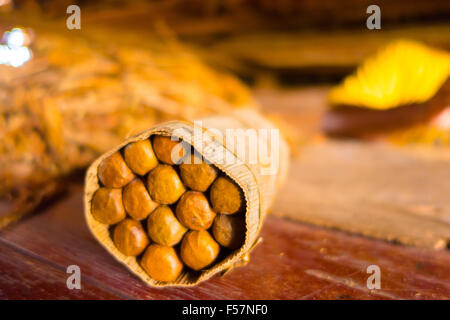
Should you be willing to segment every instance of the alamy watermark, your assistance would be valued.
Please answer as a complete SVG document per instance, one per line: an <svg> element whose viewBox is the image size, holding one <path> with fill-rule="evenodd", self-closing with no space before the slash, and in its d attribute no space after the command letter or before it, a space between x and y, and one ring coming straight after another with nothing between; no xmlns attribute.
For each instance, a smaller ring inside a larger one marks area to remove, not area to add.
<svg viewBox="0 0 450 320"><path fill-rule="evenodd" d="M81 8L77 5L69 5L66 10L66 13L71 15L66 19L66 25L69 30L81 29ZM377 30L381 29L381 10L379 6L374 4L375 5L369 5L366 10L366 13L371 15L366 19L366 25L369 30L377 29Z"/></svg>
<svg viewBox="0 0 450 320"><path fill-rule="evenodd" d="M366 270L367 274L372 274L368 277L366 285L369 290L377 289L381 289L381 271L379 266L377 265L369 265Z"/></svg>
<svg viewBox="0 0 450 320"><path fill-rule="evenodd" d="M81 288L81 271L79 266L77 265L69 265L67 268L66 273L70 274L66 281L66 285L68 289L73 290L75 289L80 290Z"/></svg>
<svg viewBox="0 0 450 320"><path fill-rule="evenodd" d="M372 14L367 18L366 22L366 25L369 30L380 29L381 29L381 10L379 6L377 5L370 5L369 7L368 5L366 12L368 14Z"/></svg>
<svg viewBox="0 0 450 320"><path fill-rule="evenodd" d="M279 169L280 155L280 133L279 129L273 128L248 129L238 128L228 128L223 131L218 129L212 128L204 129L202 121L194 121L192 140L197 142L195 148L197 157L193 157L195 164L205 162L210 163L210 161L201 155L208 154L213 157L215 163L221 165L231 165L243 162L252 165L257 165L260 169L260 175L276 175ZM178 164L182 163L191 164L191 146L185 142L181 142L172 149L171 157L173 162ZM176 141L180 141L179 137L183 140L189 140L182 137L187 133L183 129L174 131L171 140ZM222 148L219 141L223 141L224 148Z"/></svg>
<svg viewBox="0 0 450 320"><path fill-rule="evenodd" d="M81 29L81 10L79 6L77 5L71 5L67 7L66 12L66 13L71 15L66 19L66 25L69 30L77 29Z"/></svg>

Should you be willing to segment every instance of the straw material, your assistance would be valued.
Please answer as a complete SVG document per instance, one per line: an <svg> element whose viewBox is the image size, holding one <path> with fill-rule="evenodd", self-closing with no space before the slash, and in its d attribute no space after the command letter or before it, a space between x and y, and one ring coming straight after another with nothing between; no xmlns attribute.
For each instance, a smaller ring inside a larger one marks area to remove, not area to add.
<svg viewBox="0 0 450 320"><path fill-rule="evenodd" d="M277 173L267 175L261 170L264 166L259 163L253 164L246 158L244 153L255 147L246 141L246 149L240 149L235 152L226 148L226 142L219 132L225 137L226 129L275 129L271 123L254 110L246 109L239 109L228 114L201 119L203 128L203 135L206 139L194 134L194 122L174 121L158 125L135 136L128 139L93 162L87 172L85 186L85 217L90 230L103 247L148 285L157 287L168 286L193 286L219 273L223 273L248 261L248 255L255 245L260 242L259 234L265 217L274 199L276 191L285 178L287 173L289 158L289 152L287 144L280 135L278 147L275 151L279 154L279 163ZM246 203L246 236L243 246L218 263L196 275L184 271L174 282L168 283L156 281L149 276L138 263L136 257L122 255L116 247L111 238L108 225L103 224L94 219L91 213L91 200L96 190L100 187L97 174L99 164L107 157L132 142L148 139L152 135L176 136L192 145L206 159L211 162L239 185L243 191ZM259 143L269 145L276 142L257 131ZM221 159L232 159L226 162Z"/></svg>

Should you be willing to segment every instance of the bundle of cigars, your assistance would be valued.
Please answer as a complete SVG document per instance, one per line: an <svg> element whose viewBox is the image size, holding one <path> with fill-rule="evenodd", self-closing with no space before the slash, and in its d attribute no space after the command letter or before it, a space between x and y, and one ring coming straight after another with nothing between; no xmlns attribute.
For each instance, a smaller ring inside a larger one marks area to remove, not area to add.
<svg viewBox="0 0 450 320"><path fill-rule="evenodd" d="M250 252L260 240L259 233L276 191L286 175L289 155L288 147L281 135L264 134L269 130L279 132L270 122L253 109L238 109L226 114L201 119L200 135L195 122L175 121L161 124L128 139L93 162L86 175L85 196L85 215L89 228L98 241L118 260L150 286L190 286L205 280L216 274L225 272L248 261ZM230 129L236 129L241 139L241 148L230 148L230 136L225 134ZM265 156L251 157L259 147L266 151ZM248 138L254 134L255 139Z"/></svg>

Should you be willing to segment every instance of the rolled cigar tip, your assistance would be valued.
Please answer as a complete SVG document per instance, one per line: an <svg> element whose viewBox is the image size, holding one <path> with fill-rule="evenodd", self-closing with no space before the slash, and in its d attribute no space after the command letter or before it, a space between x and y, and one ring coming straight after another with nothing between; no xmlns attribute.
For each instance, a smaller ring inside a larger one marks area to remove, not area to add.
<svg viewBox="0 0 450 320"><path fill-rule="evenodd" d="M157 202L161 204L171 204L177 201L180 197L186 190L183 184L176 171L172 166L168 165L161 164L149 172L147 179L147 188L149 192L152 199Z"/></svg>
<svg viewBox="0 0 450 320"><path fill-rule="evenodd" d="M237 249L244 243L246 231L245 224L244 216L228 215L219 214L215 219L213 226L213 234L216 241L221 245L230 249Z"/></svg>
<svg viewBox="0 0 450 320"><path fill-rule="evenodd" d="M133 172L139 175L144 175L152 169L158 165L158 161L153 151L152 145L148 139L131 143L124 148L124 157L126 163Z"/></svg>
<svg viewBox="0 0 450 320"><path fill-rule="evenodd" d="M208 266L214 262L218 255L220 250L220 246L206 230L202 230L200 231L190 231L183 239L181 244L180 253L182 261L188 266L194 270L200 270Z"/></svg>
<svg viewBox="0 0 450 320"><path fill-rule="evenodd" d="M157 244L151 244L147 249L144 254L141 261L141 265L151 278L158 281L168 282L175 281L178 276L179 276L183 269L183 264L174 248Z"/></svg>
<svg viewBox="0 0 450 320"><path fill-rule="evenodd" d="M126 211L133 219L140 220L145 219L159 204L152 200L143 182L138 178L137 178L124 187L123 194L123 204Z"/></svg>
<svg viewBox="0 0 450 320"><path fill-rule="evenodd" d="M120 188L124 186L134 178L134 175L125 162L120 152L115 152L110 156L104 159L100 164L98 168L98 176L101 182L105 187L112 188Z"/></svg>
<svg viewBox="0 0 450 320"><path fill-rule="evenodd" d="M179 220L182 224L190 229L195 230L199 230L208 229L212 224L216 215L214 211L211 208L207 199L203 193L195 191L187 191L181 198L178 203L176 209L176 215Z"/></svg>
<svg viewBox="0 0 450 320"><path fill-rule="evenodd" d="M99 188L95 193L92 199L91 206L91 211L94 218L98 221L104 224L113 224L117 223L125 218L126 216L125 210L123 206L122 199L122 189L104 188Z"/></svg>
<svg viewBox="0 0 450 320"><path fill-rule="evenodd" d="M172 211L169 207L165 205L161 205L150 214L147 221L147 227L148 233L151 239L155 242L162 245L171 246L175 245L180 242L187 230L177 219Z"/></svg>
<svg viewBox="0 0 450 320"><path fill-rule="evenodd" d="M210 192L210 200L214 211L218 213L225 214L234 214L238 212L243 209L243 196L242 192L240 188L237 184L227 177L221 176L214 181L211 187Z"/></svg>
<svg viewBox="0 0 450 320"><path fill-rule="evenodd" d="M205 192L217 177L218 171L213 165L206 163L204 159L197 155L191 155L190 163L180 163L180 174L181 178L185 185L191 189L196 191Z"/></svg>
<svg viewBox="0 0 450 320"><path fill-rule="evenodd" d="M114 229L113 236L114 242L119 251L128 256L136 256L140 254L147 246L149 242L148 238L140 222L127 218L119 223Z"/></svg>
<svg viewBox="0 0 450 320"><path fill-rule="evenodd" d="M153 149L157 157L160 161L171 165L180 163L185 155L185 151L183 146L187 148L187 145L180 141L175 141L171 139L171 137L156 135L153 138Z"/></svg>

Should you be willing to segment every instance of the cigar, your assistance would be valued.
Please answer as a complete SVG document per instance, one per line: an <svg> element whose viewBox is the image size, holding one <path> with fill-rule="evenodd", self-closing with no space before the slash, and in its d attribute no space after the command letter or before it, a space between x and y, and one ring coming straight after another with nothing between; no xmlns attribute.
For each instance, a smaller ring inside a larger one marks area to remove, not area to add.
<svg viewBox="0 0 450 320"><path fill-rule="evenodd" d="M198 231L190 231L184 238L181 244L181 248L180 249L182 261L188 266L194 270L200 270L210 265L216 259L218 255L220 250L220 246L211 236L208 231L204 230Z"/></svg>
<svg viewBox="0 0 450 320"><path fill-rule="evenodd" d="M114 224L124 219L126 215L122 200L122 189L104 188L99 188L95 193L92 200L92 208L91 212L95 219L104 224Z"/></svg>
<svg viewBox="0 0 450 320"><path fill-rule="evenodd" d="M144 175L152 169L158 165L158 161L153 151L152 145L149 140L145 140L132 143L128 145L124 148L124 154L126 163L132 171L139 175Z"/></svg>
<svg viewBox="0 0 450 320"><path fill-rule="evenodd" d="M122 156L119 152L116 152L110 156L103 161L99 167L98 172L98 177L101 182L105 187L114 188L120 188L124 186L134 178L134 175L125 162Z"/></svg>
<svg viewBox="0 0 450 320"><path fill-rule="evenodd" d="M211 209L208 201L204 194L200 192L194 191L187 191L182 197L178 203L176 207L176 213L177 217L181 223L187 227L192 230L204 230L210 228L214 220L216 213Z"/></svg>
<svg viewBox="0 0 450 320"><path fill-rule="evenodd" d="M174 122L155 127L127 140L95 161L88 170L86 177L85 202L85 214L90 229L94 235L115 258L122 262L145 282L153 286L181 286L194 285L228 269L239 266L248 261L248 254L259 240L258 235L263 221L274 195L274 191L284 176L285 162L280 164L281 172L265 176L261 175L258 165L244 164L238 154L227 155L237 163L221 163L214 157L228 151L220 141L213 138L204 140L208 145L203 149L187 136L176 135L173 140L169 135L181 126L187 133L191 128L189 124ZM224 128L241 126L240 120L226 117L218 122ZM258 114L245 114L244 118L263 127L267 124ZM280 158L286 160L288 154L286 149L281 149ZM283 139L280 147L285 147ZM266 137L262 142L267 143Z"/></svg>
<svg viewBox="0 0 450 320"><path fill-rule="evenodd" d="M242 192L239 187L233 181L228 178L221 176L214 182L211 188L210 193L210 198L214 211L218 213L225 214L235 214L243 209L243 197Z"/></svg>
<svg viewBox="0 0 450 320"><path fill-rule="evenodd" d="M362 63L355 73L345 78L341 84L332 88L329 95L330 109L325 115L321 125L324 132L330 136L375 139L388 139L395 142L425 142L438 143L439 141L449 143L445 138L450 135L450 120L442 121L450 111L450 82L447 78L450 74L450 54L412 41L397 41L390 44ZM434 136L433 141L428 141L430 134Z"/></svg>
<svg viewBox="0 0 450 320"><path fill-rule="evenodd" d="M213 165L209 164L203 159L198 155L192 155L190 163L181 163L179 169L180 167L180 175L183 182L187 187L193 190L202 192L206 192L210 186L214 181L218 175L218 171Z"/></svg>
<svg viewBox="0 0 450 320"><path fill-rule="evenodd" d="M130 217L136 220L141 220L146 218L159 204L152 200L143 182L138 178L137 178L124 187L122 196L123 198L123 205L126 211Z"/></svg>
<svg viewBox="0 0 450 320"><path fill-rule="evenodd" d="M161 204L172 204L176 202L186 190L177 172L172 166L168 165L160 164L148 174L147 183L147 187L152 198L157 202Z"/></svg>
<svg viewBox="0 0 450 320"><path fill-rule="evenodd" d="M243 216L239 215L230 215L220 214L215 218L212 230L215 240L222 246L227 248L234 249L238 248L244 241L245 237L245 220Z"/></svg>
<svg viewBox="0 0 450 320"><path fill-rule="evenodd" d="M121 221L114 229L113 238L115 244L119 251L128 256L136 256L140 254L147 246L149 242L148 238L140 222L128 218Z"/></svg>
<svg viewBox="0 0 450 320"><path fill-rule="evenodd" d="M156 244L152 244L147 248L141 261L141 265L148 274L149 276L158 281L167 282L171 282L178 278L181 273L183 269L183 264L180 259L177 252L173 247Z"/></svg>
<svg viewBox="0 0 450 320"><path fill-rule="evenodd" d="M185 155L185 151L189 148L180 141L172 140L171 137L161 136L158 135L153 138L153 147L158 158L162 162L169 165L178 164L182 161Z"/></svg>
<svg viewBox="0 0 450 320"><path fill-rule="evenodd" d="M148 218L147 223L148 234L153 241L159 244L169 246L173 246L179 243L188 229L181 224L177 219L172 211L169 207L165 205L161 205L155 210L151 214Z"/></svg>

